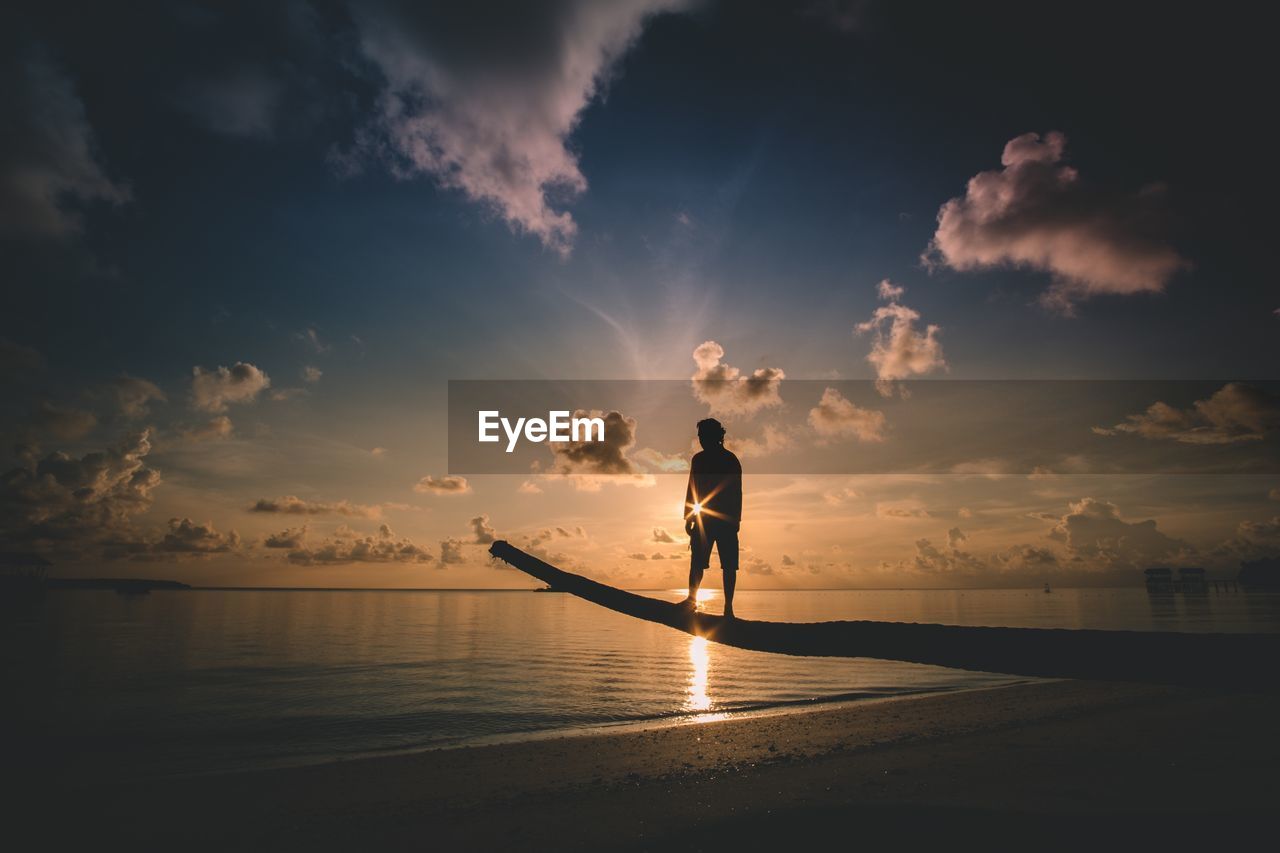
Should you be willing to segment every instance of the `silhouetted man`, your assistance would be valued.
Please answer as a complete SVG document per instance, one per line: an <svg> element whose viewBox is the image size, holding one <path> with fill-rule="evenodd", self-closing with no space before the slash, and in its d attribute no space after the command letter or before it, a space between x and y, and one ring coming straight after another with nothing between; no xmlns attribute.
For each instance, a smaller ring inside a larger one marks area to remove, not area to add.
<svg viewBox="0 0 1280 853"><path fill-rule="evenodd" d="M708 567L713 546L717 548L722 571L725 600L724 615L733 617L733 600L739 556L738 533L741 519L742 497L742 470L738 458L723 446L725 430L719 421L709 418L697 423L699 441L703 449L692 458L684 512L686 532L690 535L691 560L688 597L682 604L693 609L704 572Z"/></svg>

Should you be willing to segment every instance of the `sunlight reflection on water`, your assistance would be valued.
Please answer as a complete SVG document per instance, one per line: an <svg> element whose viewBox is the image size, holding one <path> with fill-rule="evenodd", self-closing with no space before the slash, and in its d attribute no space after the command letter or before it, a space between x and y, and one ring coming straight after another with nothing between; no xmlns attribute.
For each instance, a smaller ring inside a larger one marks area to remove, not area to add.
<svg viewBox="0 0 1280 853"><path fill-rule="evenodd" d="M9 689L0 716L6 730L30 733L25 751L33 768L118 777L215 771L302 763L600 725L660 720L702 722L740 711L850 696L880 696L1008 683L1008 677L875 660L802 658L745 651L616 614L567 595L537 595L526 592L234 591L156 592L138 599L107 592L63 591L1 622L0 675ZM1157 601L1140 590L1037 590L739 592L735 604L740 617L800 622L836 619L877 619L971 624L1183 630L1280 630L1280 595L1215 595ZM718 614L722 593L711 588L699 606ZM649 594L678 600L685 590Z"/></svg>

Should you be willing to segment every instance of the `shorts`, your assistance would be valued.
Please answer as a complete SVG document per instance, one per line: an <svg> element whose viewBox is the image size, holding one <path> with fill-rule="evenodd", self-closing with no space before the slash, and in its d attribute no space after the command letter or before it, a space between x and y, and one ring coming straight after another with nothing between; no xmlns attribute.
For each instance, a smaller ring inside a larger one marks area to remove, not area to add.
<svg viewBox="0 0 1280 853"><path fill-rule="evenodd" d="M738 530L736 525L717 522L705 521L700 529L696 527L690 539L691 559L691 569L708 569L713 545L717 548L721 569L727 572L737 572L739 565L739 551Z"/></svg>

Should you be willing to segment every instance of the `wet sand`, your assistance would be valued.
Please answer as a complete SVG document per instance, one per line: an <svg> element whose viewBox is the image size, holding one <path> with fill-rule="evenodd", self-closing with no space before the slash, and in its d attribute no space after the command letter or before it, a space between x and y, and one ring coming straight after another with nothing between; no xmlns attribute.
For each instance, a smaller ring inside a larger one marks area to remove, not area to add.
<svg viewBox="0 0 1280 853"><path fill-rule="evenodd" d="M317 766L54 792L28 787L36 802L15 801L16 829L46 843L128 844L141 849L718 849L730 844L746 849L888 843L910 847L919 843L1014 844L1035 849L1139 843L1176 847L1221 846L1258 831L1272 832L1280 812L1280 695L1061 680L648 730L605 733L356 760Z"/></svg>

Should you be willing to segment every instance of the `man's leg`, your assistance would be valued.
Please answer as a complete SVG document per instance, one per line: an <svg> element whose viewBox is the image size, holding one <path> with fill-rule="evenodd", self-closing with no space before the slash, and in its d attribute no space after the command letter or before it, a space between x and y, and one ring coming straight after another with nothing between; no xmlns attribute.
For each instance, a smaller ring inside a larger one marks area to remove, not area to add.
<svg viewBox="0 0 1280 853"><path fill-rule="evenodd" d="M736 577L739 565L739 551L738 532L734 528L723 532L717 539L717 548L722 569L725 601L724 608L724 615L730 617L734 616L733 607L733 600L736 584Z"/></svg>
<svg viewBox="0 0 1280 853"><path fill-rule="evenodd" d="M703 531L695 531L690 540L691 559L688 586L688 594L684 603L690 606L696 606L696 600L705 569L709 566L710 548L709 539Z"/></svg>

